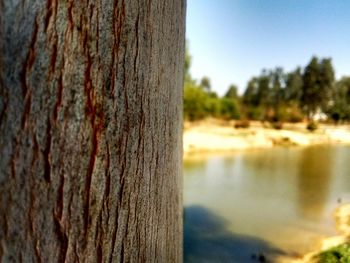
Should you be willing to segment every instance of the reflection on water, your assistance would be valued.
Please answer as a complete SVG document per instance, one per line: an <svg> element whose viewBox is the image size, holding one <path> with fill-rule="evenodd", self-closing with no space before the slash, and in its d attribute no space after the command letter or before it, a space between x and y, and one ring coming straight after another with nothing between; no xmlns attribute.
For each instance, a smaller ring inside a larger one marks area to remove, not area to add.
<svg viewBox="0 0 350 263"><path fill-rule="evenodd" d="M220 156L184 161L184 194L185 214L185 260L190 259L193 252L193 247L205 250L209 240L203 238L207 234L206 227L202 228L200 237L192 235L188 228L195 217L201 217L205 220L214 216L225 221L225 233L231 237L229 245L222 241L209 241L215 243L215 249L211 253L222 250L221 246L227 246L234 251L235 243L240 247L250 247L249 243L242 242L249 240L257 240L267 245L266 251L272 248L290 253L303 253L313 248L320 236L335 234L331 212L336 207L339 197L343 202L350 201L350 181L348 177L350 173L350 148L345 146L319 146L306 148L277 148L266 150L235 153L230 156ZM205 213L188 212L194 207L200 207ZM250 249L241 253L247 255L251 253ZM216 232L210 230L211 235Z"/></svg>
<svg viewBox="0 0 350 263"><path fill-rule="evenodd" d="M334 164L333 155L331 150L321 149L317 151L313 148L306 148L301 153L301 157L298 175L298 203L301 216L313 220L321 220L329 195L329 189L332 179L335 175L332 174L332 165Z"/></svg>

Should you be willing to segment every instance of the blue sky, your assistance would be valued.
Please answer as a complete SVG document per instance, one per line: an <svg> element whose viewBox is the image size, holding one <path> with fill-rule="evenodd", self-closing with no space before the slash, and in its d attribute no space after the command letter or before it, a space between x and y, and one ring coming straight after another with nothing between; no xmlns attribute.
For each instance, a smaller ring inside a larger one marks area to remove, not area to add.
<svg viewBox="0 0 350 263"><path fill-rule="evenodd" d="M297 66L305 66L314 54L320 57L331 57L337 78L346 75L350 75L350 1L346 0L222 0L215 1L210 0L187 0L187 25L186 32L190 53L192 57L191 73L194 78L199 79L206 74L211 80L213 89L222 95L231 83L238 85L240 92L244 91L247 81L254 75L258 75L263 68L274 68L281 65L286 71L294 70Z"/></svg>

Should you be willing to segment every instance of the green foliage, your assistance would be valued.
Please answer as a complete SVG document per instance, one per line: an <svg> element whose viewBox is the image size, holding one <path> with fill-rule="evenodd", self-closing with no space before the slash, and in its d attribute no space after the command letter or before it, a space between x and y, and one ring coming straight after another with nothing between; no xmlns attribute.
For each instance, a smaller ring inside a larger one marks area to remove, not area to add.
<svg viewBox="0 0 350 263"><path fill-rule="evenodd" d="M216 97L210 95L212 94L207 94L206 104L206 108L205 108L207 117L208 116L212 116L213 117L220 118L221 110L220 100Z"/></svg>
<svg viewBox="0 0 350 263"><path fill-rule="evenodd" d="M207 102L208 95L201 89L196 86L191 84L192 83L185 83L184 92L184 99L183 104L184 114L184 118L190 121L198 120L203 118L207 116L207 110L206 112Z"/></svg>
<svg viewBox="0 0 350 263"><path fill-rule="evenodd" d="M254 120L258 120L262 119L263 114L262 113L262 109L258 92L259 88L259 77L253 77L248 83L247 87L243 95L242 101L243 105L244 112L245 118L251 119Z"/></svg>
<svg viewBox="0 0 350 263"><path fill-rule="evenodd" d="M185 67L185 79L183 101L184 119L191 121L199 120L209 116L226 119L238 119L240 116L237 94L237 88L232 85L227 93L232 97L219 98L217 94L213 91L211 91L211 86L210 79L206 76L201 79L200 84L197 84L195 80L191 76L189 71L190 67L191 58L188 51L186 47Z"/></svg>
<svg viewBox="0 0 350 263"><path fill-rule="evenodd" d="M314 56L304 70L299 67L296 70L286 73L280 67L270 70L263 70L259 76L252 77L249 81L242 97L239 96L235 85L230 85L225 95L221 98L211 89L211 82L209 77L205 76L198 82L191 77L190 73L191 57L186 46L185 69L184 102L184 118L190 120L197 120L209 116L226 119L238 119L240 118L272 122L276 125L283 122L299 122L305 119L305 115L311 121L317 112L326 113L328 117L336 122L350 120L350 77L342 79L335 83L334 76L334 72L331 59L320 59ZM317 128L317 124L311 122L307 125L309 130L313 130Z"/></svg>
<svg viewBox="0 0 350 263"><path fill-rule="evenodd" d="M250 107L248 106L245 110L245 117L251 120L264 120L263 108L261 107Z"/></svg>
<svg viewBox="0 0 350 263"><path fill-rule="evenodd" d="M270 73L271 74L270 78L271 78L272 85L269 98L269 102L273 111L273 120L274 122L278 122L280 121L282 116L281 114L282 110L281 109L283 104L284 92L283 86L284 84L284 77L285 79L284 73L282 68L276 68L275 70Z"/></svg>
<svg viewBox="0 0 350 263"><path fill-rule="evenodd" d="M263 71L261 76L258 79L258 87L256 97L257 95L256 102L257 104L265 107L267 106L269 102L270 88L270 79L266 71Z"/></svg>
<svg viewBox="0 0 350 263"><path fill-rule="evenodd" d="M286 110L287 110L287 112L284 119L285 121L295 123L303 121L304 117L303 113L302 113L300 108L296 105L290 105L292 106L288 106Z"/></svg>
<svg viewBox="0 0 350 263"><path fill-rule="evenodd" d="M231 84L228 89L224 96L225 98L234 99L232 100L237 100L238 98L238 90L237 86L236 86L232 84Z"/></svg>
<svg viewBox="0 0 350 263"><path fill-rule="evenodd" d="M260 76L252 78L248 83L247 89L244 93L242 102L245 107L246 111L246 117L257 120L264 120L279 121L281 118L280 114L281 112L281 107L285 104L284 97L285 75L282 68L277 68L271 71L263 70Z"/></svg>
<svg viewBox="0 0 350 263"><path fill-rule="evenodd" d="M340 245L330 249L323 252L318 255L316 260L320 263L346 263L350 262L350 244L344 244Z"/></svg>
<svg viewBox="0 0 350 263"><path fill-rule="evenodd" d="M259 79L257 77L253 77L248 83L247 87L243 95L243 104L249 107L258 107L260 103L259 94L258 96L259 81L258 83Z"/></svg>
<svg viewBox="0 0 350 263"><path fill-rule="evenodd" d="M210 92L211 90L211 84L210 79L206 76L205 76L201 79L200 84L199 86L205 90L206 92Z"/></svg>
<svg viewBox="0 0 350 263"><path fill-rule="evenodd" d="M240 118L240 114L238 105L236 101L236 100L224 97L220 99L220 103L221 107L220 116L225 119L238 119Z"/></svg>
<svg viewBox="0 0 350 263"><path fill-rule="evenodd" d="M183 99L183 103L184 117L185 119L190 121L199 120L207 116L207 101L208 97L204 90L196 84L196 81L191 77L190 73L191 57L188 49L188 45L186 45L185 66L185 74Z"/></svg>
<svg viewBox="0 0 350 263"><path fill-rule="evenodd" d="M184 92L184 118L190 121L199 120L204 118L208 116L225 119L240 119L240 114L239 107L237 101L229 98L218 98L215 92L206 92L202 87L192 83L185 83Z"/></svg>
<svg viewBox="0 0 350 263"><path fill-rule="evenodd" d="M294 122L304 120L304 112L310 120L319 111L327 113L335 119L346 119L348 115L344 112L350 112L346 107L347 103L343 100L336 100L332 97L334 86L334 70L330 59L320 59L313 57L303 72L301 67L289 73L284 73L283 69L278 67L272 70L263 70L259 76L254 77L250 80L244 93L242 100L245 117L257 120L277 122L284 121L290 121ZM347 88L341 88L342 92L346 93ZM347 96L343 95L338 97L344 98ZM341 84L345 87L345 81Z"/></svg>
<svg viewBox="0 0 350 263"><path fill-rule="evenodd" d="M320 60L316 57L313 57L310 62L306 67L303 76L303 83L302 90L301 103L308 117L311 118L316 112L319 109L326 111L331 99L332 90L334 82L334 71L332 66L331 59L324 59Z"/></svg>
<svg viewBox="0 0 350 263"><path fill-rule="evenodd" d="M302 71L300 67L299 66L296 70L286 75L285 79L286 85L285 89L284 96L285 101L289 104L299 104L302 94L303 79L302 78Z"/></svg>
<svg viewBox="0 0 350 263"><path fill-rule="evenodd" d="M333 100L332 104L327 112L327 114L332 120L336 122L341 121L350 120L350 77L345 77L347 78L343 78L337 82L336 81L335 87L333 93Z"/></svg>

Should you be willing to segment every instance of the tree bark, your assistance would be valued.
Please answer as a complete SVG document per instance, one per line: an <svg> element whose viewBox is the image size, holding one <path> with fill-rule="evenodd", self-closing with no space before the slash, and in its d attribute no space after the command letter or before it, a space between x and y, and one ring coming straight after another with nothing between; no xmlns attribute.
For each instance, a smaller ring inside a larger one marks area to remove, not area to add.
<svg viewBox="0 0 350 263"><path fill-rule="evenodd" d="M182 182L181 178L182 156L182 92L184 57L185 0L121 1L101 0L91 1L25 0L0 1L0 259L4 262L182 262Z"/></svg>

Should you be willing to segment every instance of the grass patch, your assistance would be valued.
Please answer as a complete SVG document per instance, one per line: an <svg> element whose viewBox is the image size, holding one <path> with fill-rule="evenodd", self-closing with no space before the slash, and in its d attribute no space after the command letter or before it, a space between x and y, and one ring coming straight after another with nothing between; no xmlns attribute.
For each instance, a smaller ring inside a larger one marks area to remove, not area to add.
<svg viewBox="0 0 350 263"><path fill-rule="evenodd" d="M317 262L320 263L346 263L350 262L350 243L346 243L332 248L323 252L318 255L317 256Z"/></svg>

